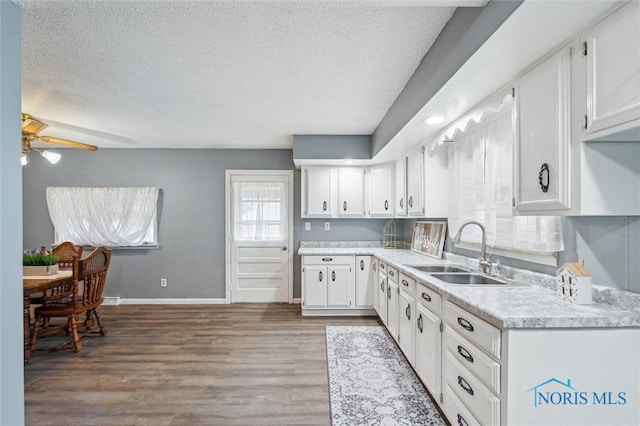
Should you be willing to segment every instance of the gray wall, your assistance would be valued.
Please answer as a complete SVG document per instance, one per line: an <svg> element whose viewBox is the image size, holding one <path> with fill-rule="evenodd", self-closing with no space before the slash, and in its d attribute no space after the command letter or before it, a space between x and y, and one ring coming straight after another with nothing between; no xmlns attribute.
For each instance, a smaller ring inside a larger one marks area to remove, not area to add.
<svg viewBox="0 0 640 426"><path fill-rule="evenodd" d="M160 250L114 250L105 295L127 298L224 298L224 256L225 208L224 185L226 169L293 169L292 150L181 150L155 149L131 150L105 149L94 152L61 149L62 159L57 165L52 165L36 154L31 156L30 164L23 168L24 218L24 248L35 248L53 243L53 229L46 206L45 191L46 186L157 186L161 188L159 223L159 238ZM312 220L312 231L304 231L304 224L300 217L300 172L296 170L294 184L294 254L299 246L300 239L315 240L380 240L384 221L359 219L331 221L331 231L322 231L325 220ZM294 297L300 297L300 257L294 255ZM158 284L163 276L169 280L165 289Z"/></svg>
<svg viewBox="0 0 640 426"><path fill-rule="evenodd" d="M19 159L20 153L20 124L19 117L21 105L21 15L20 10L14 3L0 0L0 425L12 426L24 424L24 400L22 306L21 251L20 236L22 232L22 210L21 175Z"/></svg>
<svg viewBox="0 0 640 426"><path fill-rule="evenodd" d="M585 260L585 265L592 275L592 280L594 284L640 293L640 217L564 217L562 221L563 237L565 250L559 253L558 262L559 266L567 262L574 262L581 258ZM556 268L502 257L498 257L502 265L532 270L538 272L555 275ZM455 248L447 236L444 247L445 251L463 255L474 258L478 257L478 252ZM402 231L403 238L407 243L411 241L414 220L404 220Z"/></svg>
<svg viewBox="0 0 640 426"><path fill-rule="evenodd" d="M367 135L293 135L293 158L297 160L302 159L319 159L323 160L332 159L371 159L371 136Z"/></svg>

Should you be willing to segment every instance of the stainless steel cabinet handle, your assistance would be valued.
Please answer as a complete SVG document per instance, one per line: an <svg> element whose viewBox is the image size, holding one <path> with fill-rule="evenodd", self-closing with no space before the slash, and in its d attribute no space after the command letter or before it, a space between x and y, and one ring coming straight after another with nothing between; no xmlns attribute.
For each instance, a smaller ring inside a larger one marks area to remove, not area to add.
<svg viewBox="0 0 640 426"><path fill-rule="evenodd" d="M409 304L405 310L405 314L407 317L409 321L411 318L411 305Z"/></svg>
<svg viewBox="0 0 640 426"><path fill-rule="evenodd" d="M331 274L332 281L335 282L336 280L336 276L335 271L332 271Z"/></svg>
<svg viewBox="0 0 640 426"><path fill-rule="evenodd" d="M465 359L469 362L473 363L474 361L473 357L472 356L465 348L459 345L457 347L457 352Z"/></svg>
<svg viewBox="0 0 640 426"><path fill-rule="evenodd" d="M362 259L360 262L360 267L363 272L364 270L364 262Z"/></svg>
<svg viewBox="0 0 640 426"><path fill-rule="evenodd" d="M384 292L384 279L383 279L380 284L380 290Z"/></svg>
<svg viewBox="0 0 640 426"><path fill-rule="evenodd" d="M431 302L432 300L432 299L428 294L423 292L421 295L422 298L428 302Z"/></svg>
<svg viewBox="0 0 640 426"><path fill-rule="evenodd" d="M422 333L423 331L423 319L421 314L419 314L419 316L417 320L417 326L420 332Z"/></svg>
<svg viewBox="0 0 640 426"><path fill-rule="evenodd" d="M334 260L330 257L325 257L321 259L323 260L322 261L326 262L330 262Z"/></svg>
<svg viewBox="0 0 640 426"><path fill-rule="evenodd" d="M387 209L388 211L388 200L385 200L384 206L386 211Z"/></svg>
<svg viewBox="0 0 640 426"><path fill-rule="evenodd" d="M319 280L321 283L323 279L323 275L322 271L319 271Z"/></svg>
<svg viewBox="0 0 640 426"><path fill-rule="evenodd" d="M414 197L410 196L408 201L409 205L409 207L413 207L413 198Z"/></svg>
<svg viewBox="0 0 640 426"><path fill-rule="evenodd" d="M409 285L408 281L407 281L403 279L402 281L401 279L401 283L405 286L408 287Z"/></svg>
<svg viewBox="0 0 640 426"><path fill-rule="evenodd" d="M347 201L344 201L343 204L343 209L346 213L347 209Z"/></svg>
<svg viewBox="0 0 640 426"><path fill-rule="evenodd" d="M322 210L323 212L327 210L327 202L325 201L323 201L323 205Z"/></svg>
<svg viewBox="0 0 640 426"><path fill-rule="evenodd" d="M401 209L404 208L403 203L404 205L403 198L401 198L399 202L399 205Z"/></svg>

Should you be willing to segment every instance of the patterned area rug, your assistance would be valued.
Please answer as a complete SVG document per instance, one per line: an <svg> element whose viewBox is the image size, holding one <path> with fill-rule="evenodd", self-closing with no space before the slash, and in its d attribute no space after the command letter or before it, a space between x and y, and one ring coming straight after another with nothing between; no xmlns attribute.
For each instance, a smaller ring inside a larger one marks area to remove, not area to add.
<svg viewBox="0 0 640 426"><path fill-rule="evenodd" d="M327 326L326 330L332 426L355 425L446 425L444 421L431 400L420 381L390 336L382 326Z"/></svg>

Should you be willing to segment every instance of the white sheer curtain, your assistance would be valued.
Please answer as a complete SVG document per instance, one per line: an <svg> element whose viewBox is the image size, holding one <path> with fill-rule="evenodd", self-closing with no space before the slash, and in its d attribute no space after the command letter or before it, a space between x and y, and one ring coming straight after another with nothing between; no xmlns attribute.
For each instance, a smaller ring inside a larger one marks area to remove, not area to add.
<svg viewBox="0 0 640 426"><path fill-rule="evenodd" d="M449 222L449 232L452 237L464 222L474 220L483 223L487 230L487 244L492 247L509 250L539 253L548 253L563 250L563 245L560 218L553 216L512 216L512 168L513 138L511 114L511 103L509 98L500 110L484 114L479 123L471 122L463 133L457 134L449 152L451 187ZM467 227L462 235L462 241L476 243L481 242L481 231L476 227Z"/></svg>
<svg viewBox="0 0 640 426"><path fill-rule="evenodd" d="M70 241L78 245L117 247L122 246L138 246L157 243L156 232L156 215L159 190L157 187L48 187L46 191L47 204L50 216L56 231L56 242Z"/></svg>
<svg viewBox="0 0 640 426"><path fill-rule="evenodd" d="M286 216L286 205L283 201L286 191L285 184L281 182L258 182L240 181L234 183L234 210L234 240L241 241L278 241L287 239L286 230L282 223Z"/></svg>

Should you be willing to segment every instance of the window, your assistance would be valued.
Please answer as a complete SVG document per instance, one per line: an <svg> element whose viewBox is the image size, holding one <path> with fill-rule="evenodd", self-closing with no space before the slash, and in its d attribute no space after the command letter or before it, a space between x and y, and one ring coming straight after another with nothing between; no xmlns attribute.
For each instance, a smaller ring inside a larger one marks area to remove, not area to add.
<svg viewBox="0 0 640 426"><path fill-rule="evenodd" d="M267 182L235 181L234 186L234 241L279 241L287 239L286 220L287 215L286 206L286 188L284 182Z"/></svg>
<svg viewBox="0 0 640 426"><path fill-rule="evenodd" d="M116 247L142 247L157 246L157 206L159 189L155 187L48 187L46 191L47 202L49 213L55 229L55 243L70 241L77 245Z"/></svg>
<svg viewBox="0 0 640 426"><path fill-rule="evenodd" d="M477 123L472 120L463 132L457 132L449 153L449 164L451 176L451 192L449 220L449 235L454 235L463 223L470 220L479 221L485 225L487 232L487 246L511 252L523 252L550 256L554 253L563 249L561 226L559 217L543 216L512 216L512 195L513 137L511 117L511 98L509 95L498 110L488 110ZM462 242L479 244L481 240L481 231L476 227L467 227L462 235ZM506 256L536 261L531 258L516 256L505 253Z"/></svg>

